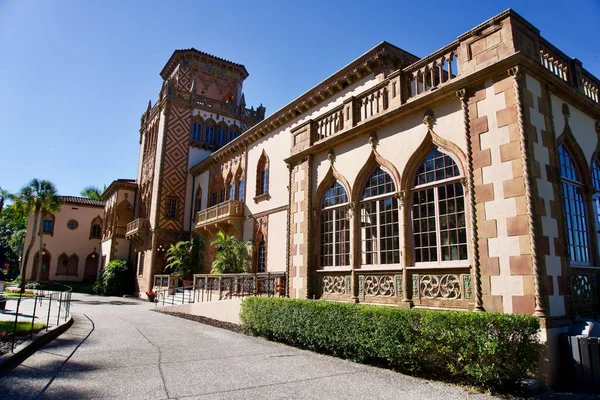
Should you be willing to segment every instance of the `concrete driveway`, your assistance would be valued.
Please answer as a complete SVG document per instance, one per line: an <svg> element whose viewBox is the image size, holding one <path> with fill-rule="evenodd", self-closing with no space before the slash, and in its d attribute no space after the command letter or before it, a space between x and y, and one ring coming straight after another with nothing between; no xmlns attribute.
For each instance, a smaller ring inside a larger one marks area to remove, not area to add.
<svg viewBox="0 0 600 400"><path fill-rule="evenodd" d="M405 376L390 371L362 365L297 349L283 345L150 311L151 304L133 300L76 294L72 309L75 323L65 334L41 349L15 369L0 378L0 399L50 398L63 399L103 398L130 399L282 399L286 398L323 399L482 399L491 397L467 392L461 388Z"/></svg>

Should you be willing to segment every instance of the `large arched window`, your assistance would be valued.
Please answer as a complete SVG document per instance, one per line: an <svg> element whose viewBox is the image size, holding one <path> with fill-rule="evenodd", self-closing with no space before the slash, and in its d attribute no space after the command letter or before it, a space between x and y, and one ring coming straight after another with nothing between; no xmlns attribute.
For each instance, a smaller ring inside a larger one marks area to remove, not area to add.
<svg viewBox="0 0 600 400"><path fill-rule="evenodd" d="M461 175L457 166L451 157L434 148L426 157L416 172L412 197L412 215L415 253L414 263L441 263L468 259L465 205L463 185L460 181Z"/></svg>
<svg viewBox="0 0 600 400"><path fill-rule="evenodd" d="M62 253L58 258L57 260L57 264L56 275L67 275L68 269L69 259L66 253Z"/></svg>
<svg viewBox="0 0 600 400"><path fill-rule="evenodd" d="M217 146L220 147L224 146L227 142L227 126L225 125L219 124L217 131Z"/></svg>
<svg viewBox="0 0 600 400"><path fill-rule="evenodd" d="M361 198L360 209L361 217L360 221L361 239L361 265L387 265L400 263L400 250L398 199L395 196L396 190L394 182L389 174L377 167L371 175L364 187Z"/></svg>
<svg viewBox="0 0 600 400"><path fill-rule="evenodd" d="M320 222L320 267L329 267L350 266L350 225L347 210L348 200L346 192L343 186L336 180L327 190L324 195L321 205Z"/></svg>
<svg viewBox="0 0 600 400"><path fill-rule="evenodd" d="M195 141L201 141L202 139L202 123L198 121L197 122L193 122L192 127L192 140Z"/></svg>
<svg viewBox="0 0 600 400"><path fill-rule="evenodd" d="M596 220L596 227L599 231L597 232L600 236L600 166L598 160L595 160L592 165L592 180L594 191L593 198L594 208ZM598 242L600 243L600 239Z"/></svg>
<svg viewBox="0 0 600 400"><path fill-rule="evenodd" d="M590 265L589 240L589 236L585 205L584 188L581 177L581 173L576 166L573 158L571 154L563 145L558 148L561 181L563 192L563 199L565 211L565 219L569 252L569 258L572 265Z"/></svg>

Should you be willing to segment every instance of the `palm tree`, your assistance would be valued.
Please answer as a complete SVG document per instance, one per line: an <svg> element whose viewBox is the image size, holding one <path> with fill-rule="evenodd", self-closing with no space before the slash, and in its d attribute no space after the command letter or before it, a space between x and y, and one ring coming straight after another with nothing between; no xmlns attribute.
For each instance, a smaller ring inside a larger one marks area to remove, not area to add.
<svg viewBox="0 0 600 400"><path fill-rule="evenodd" d="M36 281L39 281L40 274L42 267L43 233L43 223L40 221L45 213L54 213L59 211L61 207L61 200L53 183L45 180L33 179L20 190L18 194L11 196L19 212L26 215L34 215L31 239L27 247L23 260L21 272L21 292L24 292L25 286L27 262L36 237L33 233L37 231L40 239L39 246L39 267L37 272Z"/></svg>
<svg viewBox="0 0 600 400"><path fill-rule="evenodd" d="M167 266L165 269L172 273L175 272L179 274L181 278L189 280L194 273L200 273L202 262L202 257L203 243L201 237L196 237L189 241L180 241L174 245L172 243L167 251Z"/></svg>
<svg viewBox="0 0 600 400"><path fill-rule="evenodd" d="M80 193L81 196L86 197L92 199L101 201L102 199L101 197L103 192L107 189L106 185L104 185L102 190L98 187L94 186L88 186L83 189Z"/></svg>
<svg viewBox="0 0 600 400"><path fill-rule="evenodd" d="M217 233L215 240L211 244L219 249L212 265L211 273L215 274L230 273L239 273L248 272L250 267L250 256L248 252L247 243L233 236L227 235L221 231Z"/></svg>
<svg viewBox="0 0 600 400"><path fill-rule="evenodd" d="M3 189L0 186L0 213L1 213L4 207L5 200L10 198L11 196L11 195L7 190Z"/></svg>

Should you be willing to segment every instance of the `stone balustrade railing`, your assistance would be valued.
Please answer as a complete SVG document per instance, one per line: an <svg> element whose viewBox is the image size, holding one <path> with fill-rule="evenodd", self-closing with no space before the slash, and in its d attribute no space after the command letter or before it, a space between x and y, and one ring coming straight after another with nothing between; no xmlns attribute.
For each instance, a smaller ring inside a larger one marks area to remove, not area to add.
<svg viewBox="0 0 600 400"><path fill-rule="evenodd" d="M405 83L405 92L408 99L430 92L459 77L458 56L457 54L460 42L456 41L440 50L407 67L402 70Z"/></svg>
<svg viewBox="0 0 600 400"><path fill-rule="evenodd" d="M582 69L581 85L581 89L584 95L591 99L596 103L600 103L600 81L592 75L586 71Z"/></svg>
<svg viewBox="0 0 600 400"><path fill-rule="evenodd" d="M563 80L569 83L569 67L570 61L564 54L546 41L541 41L540 46L540 63L549 71Z"/></svg>
<svg viewBox="0 0 600 400"><path fill-rule="evenodd" d="M236 200L230 200L200 211L196 215L196 225L204 225L204 224L232 217L244 217L244 203Z"/></svg>
<svg viewBox="0 0 600 400"><path fill-rule="evenodd" d="M358 96L355 101L355 123L358 123L366 121L374 117L379 115L389 108L389 89L388 91L389 80L385 80L379 84L363 93Z"/></svg>

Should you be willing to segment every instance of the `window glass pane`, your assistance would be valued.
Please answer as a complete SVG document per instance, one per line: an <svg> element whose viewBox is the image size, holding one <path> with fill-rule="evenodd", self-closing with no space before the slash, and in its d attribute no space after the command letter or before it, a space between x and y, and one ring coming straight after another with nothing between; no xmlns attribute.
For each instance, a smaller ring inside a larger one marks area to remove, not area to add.
<svg viewBox="0 0 600 400"><path fill-rule="evenodd" d="M460 174L457 165L450 156L442 153L438 150L434 148L427 156L423 162L419 167L416 174L414 184L416 186L441 180L459 176Z"/></svg>
<svg viewBox="0 0 600 400"><path fill-rule="evenodd" d="M379 225L380 249L380 264L394 264L400 262L399 255L399 217L397 199L395 198L389 197L379 201Z"/></svg>
<svg viewBox="0 0 600 400"><path fill-rule="evenodd" d="M561 177L577 182L581 182L579 174L572 157L570 153L562 145L558 149L560 168Z"/></svg>
<svg viewBox="0 0 600 400"><path fill-rule="evenodd" d="M334 266L333 260L334 238L333 240L334 232L334 224L333 222L334 210L326 210L321 212L320 225L320 244L321 242L320 251L321 267L329 267Z"/></svg>
<svg viewBox="0 0 600 400"><path fill-rule="evenodd" d="M428 189L418 190L413 193L413 231L415 239L415 262L424 262L437 261L437 245L435 219L435 200L433 187ZM444 225L447 219L444 216ZM443 223L440 220L440 225Z"/></svg>
<svg viewBox="0 0 600 400"><path fill-rule="evenodd" d="M377 263L378 236L377 221L377 201L361 202L360 219L361 241L361 261L362 265L371 265Z"/></svg>
<svg viewBox="0 0 600 400"><path fill-rule="evenodd" d="M261 179L260 194L264 194L268 193L269 174L269 170L268 169L264 169L261 174Z"/></svg>
<svg viewBox="0 0 600 400"><path fill-rule="evenodd" d="M201 140L202 125L199 123L195 123L193 124L192 135L192 140L197 140L197 141Z"/></svg>
<svg viewBox="0 0 600 400"><path fill-rule="evenodd" d="M464 201L462 185L460 182L454 182L438 188L438 203L440 231L440 236L442 257L442 261L463 260L467 259L466 251L461 250L464 245L466 250L466 225L464 207ZM439 193L443 191L447 194L443 199Z"/></svg>
<svg viewBox="0 0 600 400"><path fill-rule="evenodd" d="M335 242L336 246L335 257L335 266L350 266L350 224L347 213L347 207L339 207L334 210L335 220Z"/></svg>
<svg viewBox="0 0 600 400"><path fill-rule="evenodd" d="M323 199L322 204L322 208L324 208L336 205L343 204L348 202L346 192L343 186L336 180L325 193Z"/></svg>
<svg viewBox="0 0 600 400"><path fill-rule="evenodd" d="M593 185L596 191L600 191L600 166L596 160L593 164L592 169L592 179Z"/></svg>
<svg viewBox="0 0 600 400"><path fill-rule="evenodd" d="M363 190L362 199L389 193L395 192L395 186L391 177L391 176L384 171L379 167L377 167L368 180Z"/></svg>
<svg viewBox="0 0 600 400"><path fill-rule="evenodd" d="M565 210L565 220L568 236L569 257L571 262L590 263L587 221L583 191L583 187L567 181L563 181L563 191Z"/></svg>
<svg viewBox="0 0 600 400"><path fill-rule="evenodd" d="M266 272L266 250L264 238L261 238L261 240L259 243L257 251L257 272Z"/></svg>

